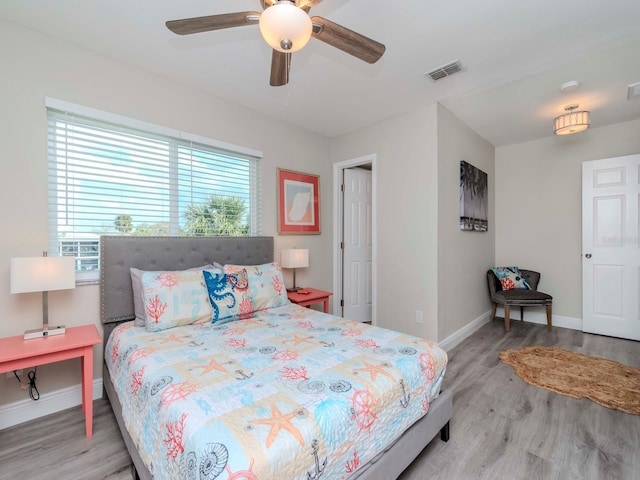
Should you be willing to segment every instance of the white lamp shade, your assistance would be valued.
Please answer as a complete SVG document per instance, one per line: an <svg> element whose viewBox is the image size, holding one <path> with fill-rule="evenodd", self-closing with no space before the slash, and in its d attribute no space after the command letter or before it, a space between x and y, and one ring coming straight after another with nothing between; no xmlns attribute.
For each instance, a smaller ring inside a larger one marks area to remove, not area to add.
<svg viewBox="0 0 640 480"><path fill-rule="evenodd" d="M309 249L283 249L281 252L281 267L286 268L303 268L309 266Z"/></svg>
<svg viewBox="0 0 640 480"><path fill-rule="evenodd" d="M264 40L275 50L285 53L290 53L295 52L303 48L310 39L312 30L312 23L310 18L305 11L288 2L280 2L267 8L261 15L259 21L259 27Z"/></svg>
<svg viewBox="0 0 640 480"><path fill-rule="evenodd" d="M582 132L590 127L590 112L586 111L570 111L572 112L556 117L554 121L554 133L557 135L565 135Z"/></svg>
<svg viewBox="0 0 640 480"><path fill-rule="evenodd" d="M19 257L11 259L10 290L11 294L33 292L41 292L57 290L71 289L75 288L75 257Z"/></svg>

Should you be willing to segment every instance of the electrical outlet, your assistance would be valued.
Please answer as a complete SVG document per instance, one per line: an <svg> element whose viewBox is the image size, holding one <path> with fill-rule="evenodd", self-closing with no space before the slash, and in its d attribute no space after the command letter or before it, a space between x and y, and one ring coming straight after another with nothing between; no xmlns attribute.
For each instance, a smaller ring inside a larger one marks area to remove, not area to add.
<svg viewBox="0 0 640 480"><path fill-rule="evenodd" d="M423 324L423 311L419 310L416 310L415 316L415 320L417 324Z"/></svg>
<svg viewBox="0 0 640 480"><path fill-rule="evenodd" d="M11 372L7 372L7 378L15 378L14 372L12 370ZM18 370L15 372L19 375L21 375L23 374L23 370L21 369L19 370Z"/></svg>

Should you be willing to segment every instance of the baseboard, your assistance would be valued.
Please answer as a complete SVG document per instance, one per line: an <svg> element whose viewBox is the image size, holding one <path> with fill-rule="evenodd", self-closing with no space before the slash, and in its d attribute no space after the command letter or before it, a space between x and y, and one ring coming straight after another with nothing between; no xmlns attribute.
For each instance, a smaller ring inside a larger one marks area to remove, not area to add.
<svg viewBox="0 0 640 480"><path fill-rule="evenodd" d="M69 387L51 392L43 393L38 401L27 399L0 406L0 430L10 427L41 417L76 406L81 405L82 401L81 384L77 384ZM93 398L94 400L102 397L103 383L102 378L93 380L92 389Z"/></svg>
<svg viewBox="0 0 640 480"><path fill-rule="evenodd" d="M577 330L581 331L583 326L581 318L568 317L564 316L552 315L552 326ZM524 321L527 322L547 325L546 312L542 307L537 310L531 307L524 309ZM520 316L519 307L512 307L510 315L510 322L520 321ZM496 316L499 317L504 318L504 311L500 306L497 310Z"/></svg>
<svg viewBox="0 0 640 480"><path fill-rule="evenodd" d="M444 350L449 351L471 335L489 321L491 312L487 311L477 318L440 342L438 343Z"/></svg>
<svg viewBox="0 0 640 480"><path fill-rule="evenodd" d="M489 321L492 312L488 311L483 314L474 320L443 340L439 344L442 348L448 351L455 347ZM582 319L564 316L552 315L552 326L578 330L582 330ZM529 308L524 311L524 321L533 323L547 325L546 311L537 312ZM519 321L519 311L516 307L512 312L511 322ZM504 317L504 313L502 308L497 308L496 317L501 317L500 322ZM515 312L516 317L513 316Z"/></svg>

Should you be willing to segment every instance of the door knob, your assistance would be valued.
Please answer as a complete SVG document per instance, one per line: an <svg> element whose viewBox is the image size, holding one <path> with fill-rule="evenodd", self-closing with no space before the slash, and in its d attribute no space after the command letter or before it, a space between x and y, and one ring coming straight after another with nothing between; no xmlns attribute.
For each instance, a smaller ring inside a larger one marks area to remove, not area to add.
<svg viewBox="0 0 640 480"><path fill-rule="evenodd" d="M592 256L592 254L588 253L584 255L586 256L585 257L588 259L590 259Z"/></svg>

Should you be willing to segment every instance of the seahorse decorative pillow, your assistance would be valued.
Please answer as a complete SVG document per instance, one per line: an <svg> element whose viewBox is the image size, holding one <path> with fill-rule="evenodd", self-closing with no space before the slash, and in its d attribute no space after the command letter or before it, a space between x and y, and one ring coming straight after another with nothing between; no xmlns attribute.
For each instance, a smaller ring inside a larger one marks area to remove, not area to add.
<svg viewBox="0 0 640 480"><path fill-rule="evenodd" d="M518 267L512 266L510 267L500 267L492 269L497 278L499 279L503 290L522 289L531 290L531 286L527 283Z"/></svg>
<svg viewBox="0 0 640 480"><path fill-rule="evenodd" d="M208 299L208 295L202 272L198 270L189 270L185 271L167 271L143 272L141 278L143 302L146 318L146 330L151 331L158 331L179 326L202 322L210 321L212 314L212 309Z"/></svg>
<svg viewBox="0 0 640 480"><path fill-rule="evenodd" d="M249 288L246 270L239 271L233 274L227 274L216 271L205 270L202 272L207 288L209 301L213 311L212 318L212 323L224 323L232 320L249 318L253 316L255 312L254 307L249 294Z"/></svg>
<svg viewBox="0 0 640 480"><path fill-rule="evenodd" d="M265 264L251 266L229 265L231 264L224 265L224 272L227 274L234 274L242 270L246 271L248 278L250 296L256 311L282 306L290 303L287 296L281 269L278 263L273 262Z"/></svg>

